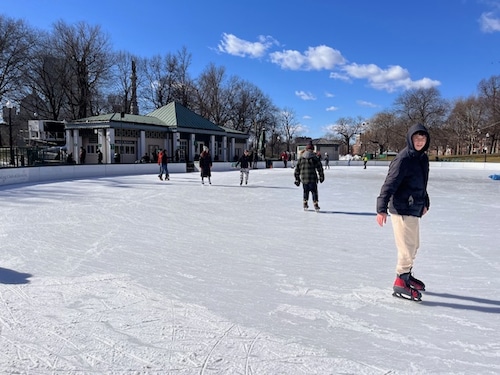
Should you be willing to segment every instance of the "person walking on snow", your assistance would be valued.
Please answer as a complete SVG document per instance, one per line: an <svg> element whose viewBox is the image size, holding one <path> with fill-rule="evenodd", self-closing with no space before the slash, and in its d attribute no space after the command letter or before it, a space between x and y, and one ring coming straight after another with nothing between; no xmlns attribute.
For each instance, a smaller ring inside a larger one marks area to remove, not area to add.
<svg viewBox="0 0 500 375"><path fill-rule="evenodd" d="M161 150L158 156L158 163L160 166L160 173L158 176L160 180L164 180L163 179L162 175L165 174L165 181L169 180L168 163L168 158L167 151L168 150L165 149Z"/></svg>
<svg viewBox="0 0 500 375"><path fill-rule="evenodd" d="M249 169L251 161L251 157L248 150L245 150L242 156L240 157L235 165L235 167L241 166L240 171L240 187L243 183L244 176L245 178L245 185L248 184L249 173Z"/></svg>
<svg viewBox="0 0 500 375"><path fill-rule="evenodd" d="M428 130L421 124L415 124L408 130L406 138L407 146L399 152L391 163L384 183L381 188L380 194L377 198L376 210L377 212L376 221L381 226L385 225L390 212L397 252L396 278L393 287L393 296L419 301L421 297L421 291L425 290L425 284L412 275L413 264L420 244L419 227L420 218L428 212L430 203L427 187L429 172L429 160L426 152L429 148L430 138Z"/></svg>
<svg viewBox="0 0 500 375"><path fill-rule="evenodd" d="M208 147L204 146L202 153L200 154L199 163L202 184L204 184L204 178L207 177L210 185L211 183L211 177L212 159L211 155L210 155Z"/></svg>
<svg viewBox="0 0 500 375"><path fill-rule="evenodd" d="M296 186L300 186L301 181L303 186L303 204L304 210L308 209L309 194L311 193L315 210L319 212L318 193L318 189L317 182L323 183L324 179L324 173L322 164L314 152L314 147L311 142L309 142L299 159L295 168L294 174Z"/></svg>

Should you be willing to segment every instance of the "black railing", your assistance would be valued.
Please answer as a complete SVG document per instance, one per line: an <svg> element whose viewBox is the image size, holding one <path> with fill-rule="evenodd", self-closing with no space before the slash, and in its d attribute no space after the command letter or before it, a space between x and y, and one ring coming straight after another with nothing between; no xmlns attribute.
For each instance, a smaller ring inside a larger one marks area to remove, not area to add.
<svg viewBox="0 0 500 375"><path fill-rule="evenodd" d="M23 167L44 165L65 164L65 160L60 160L61 156L58 152L49 151L46 147L14 147L12 150L8 147L2 147L0 150L0 168Z"/></svg>

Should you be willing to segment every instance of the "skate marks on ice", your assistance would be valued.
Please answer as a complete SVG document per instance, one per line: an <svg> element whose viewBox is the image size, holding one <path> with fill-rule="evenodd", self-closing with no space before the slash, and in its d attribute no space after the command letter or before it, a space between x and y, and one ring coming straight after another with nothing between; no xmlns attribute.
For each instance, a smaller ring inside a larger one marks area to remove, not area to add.
<svg viewBox="0 0 500 375"><path fill-rule="evenodd" d="M362 367L353 362L328 356L319 349L313 349L229 322L211 313L203 307L170 299L132 282L126 275L94 274L83 277L72 277L35 279L28 285L0 285L0 368L7 373L45 373L56 371L87 373L164 373L189 374L258 374L276 373L276 363L283 374L297 373L320 374L326 373L337 366L352 368L354 372L363 373Z"/></svg>

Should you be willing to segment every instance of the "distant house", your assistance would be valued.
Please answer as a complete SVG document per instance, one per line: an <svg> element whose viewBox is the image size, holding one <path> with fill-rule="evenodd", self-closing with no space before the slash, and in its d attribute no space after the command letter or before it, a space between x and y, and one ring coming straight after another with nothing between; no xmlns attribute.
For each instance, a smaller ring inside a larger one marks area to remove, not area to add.
<svg viewBox="0 0 500 375"><path fill-rule="evenodd" d="M315 152L319 152L321 154L321 158L324 159L326 153L328 152L329 160L339 160L339 143L335 141L328 140L323 138L317 139L312 139L302 138L297 140L296 144L297 146L297 157L299 157L301 151L305 149L310 140L314 147Z"/></svg>
<svg viewBox="0 0 500 375"><path fill-rule="evenodd" d="M113 113L95 116L67 122L65 127L67 152L77 156L81 146L87 151L86 163L97 163L97 153L99 149L103 154L103 163L112 163L118 161L122 163L133 163L139 160L146 154L153 160L159 149L167 149L169 157L172 162L193 162L201 152L204 146L208 147L214 160L225 161L232 161L234 157L242 155L248 143L248 134L219 126L202 117L176 102L172 102L146 115L135 115L123 113Z"/></svg>

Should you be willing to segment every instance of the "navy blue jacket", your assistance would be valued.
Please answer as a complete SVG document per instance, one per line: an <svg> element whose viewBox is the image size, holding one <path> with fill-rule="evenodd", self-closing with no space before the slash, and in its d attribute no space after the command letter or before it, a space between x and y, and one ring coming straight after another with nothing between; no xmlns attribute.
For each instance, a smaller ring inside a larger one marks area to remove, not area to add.
<svg viewBox="0 0 500 375"><path fill-rule="evenodd" d="M426 152L429 146L430 140L428 131L422 124L416 124L410 128L407 134L407 146L397 154L395 158L390 164L388 173L377 200L377 213L387 213L387 211L394 214L421 217L423 212L424 207L428 209L430 205L430 201L427 191L427 186L429 171L429 160ZM418 132L424 132L427 136L427 141L422 150L416 152L412 140L412 136Z"/></svg>

